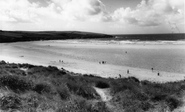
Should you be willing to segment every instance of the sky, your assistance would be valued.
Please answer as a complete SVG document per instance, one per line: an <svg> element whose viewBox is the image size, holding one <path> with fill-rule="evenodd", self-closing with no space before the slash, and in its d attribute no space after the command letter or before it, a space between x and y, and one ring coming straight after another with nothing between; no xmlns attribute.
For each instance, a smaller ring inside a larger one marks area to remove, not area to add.
<svg viewBox="0 0 185 112"><path fill-rule="evenodd" d="M109 34L142 34L165 33L185 33L185 18L184 13L185 9L184 5L185 5L184 0L0 0L0 30L8 30L39 31L82 31L102 33Z"/></svg>

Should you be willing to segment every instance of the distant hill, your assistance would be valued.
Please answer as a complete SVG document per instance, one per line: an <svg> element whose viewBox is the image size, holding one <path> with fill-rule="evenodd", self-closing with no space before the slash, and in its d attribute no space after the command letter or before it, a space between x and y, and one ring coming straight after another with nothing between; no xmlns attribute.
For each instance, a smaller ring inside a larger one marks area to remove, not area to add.
<svg viewBox="0 0 185 112"><path fill-rule="evenodd" d="M26 41L30 41L47 40L56 40L73 39L89 39L106 38L114 38L112 37L114 36L110 35L95 33L84 32L72 31L60 31L62 32L56 31L40 31L36 32L32 31L0 31L0 43L5 42L13 42Z"/></svg>
<svg viewBox="0 0 185 112"><path fill-rule="evenodd" d="M168 41L185 40L185 33L175 34L132 34L116 35L112 35L96 33L87 32L73 31L4 31L0 30L0 43L7 42L14 42L27 41L31 41L50 40L55 40L74 39L92 39L111 40L131 40L150 41L155 41L159 40Z"/></svg>
<svg viewBox="0 0 185 112"><path fill-rule="evenodd" d="M185 38L185 33L181 33L177 34L131 34L117 35L113 35L116 37L115 40L134 40L147 41L151 41L164 40L169 41L184 40Z"/></svg>

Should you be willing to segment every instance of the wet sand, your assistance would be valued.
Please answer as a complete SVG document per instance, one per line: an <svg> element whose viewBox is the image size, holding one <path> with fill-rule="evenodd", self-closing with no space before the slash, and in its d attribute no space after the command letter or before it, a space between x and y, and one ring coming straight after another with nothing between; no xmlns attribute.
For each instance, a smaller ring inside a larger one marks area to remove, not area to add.
<svg viewBox="0 0 185 112"><path fill-rule="evenodd" d="M126 77L133 76L138 78L141 80L147 80L161 82L174 81L183 80L185 76L185 44L164 43L158 42L154 43L144 42L128 42L122 41L118 42L110 41L102 41L80 40L67 40L63 41L44 41L9 43L4 43L0 44L0 59L10 62L21 63L28 63L38 65L42 65L46 66L51 65L66 69L73 72L87 74L92 74L97 75L103 77L119 77L119 73L122 77ZM100 61L106 61L106 64L99 64ZM154 67L154 71L150 70ZM127 70L129 70L129 74L127 74ZM158 77L158 71L160 74Z"/></svg>

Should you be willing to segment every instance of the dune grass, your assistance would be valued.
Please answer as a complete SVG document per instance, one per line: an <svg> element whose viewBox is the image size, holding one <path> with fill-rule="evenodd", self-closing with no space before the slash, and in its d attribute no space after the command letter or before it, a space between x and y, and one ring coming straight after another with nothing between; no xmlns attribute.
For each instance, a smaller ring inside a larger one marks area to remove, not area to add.
<svg viewBox="0 0 185 112"><path fill-rule="evenodd" d="M37 112L35 111L44 112L84 112L111 112L112 108L106 105L107 102L102 102L100 96L93 87L97 87L103 89L110 88L112 99L108 102L114 107L127 112L161 111L165 110L172 111L182 105L182 99L185 87L185 81L174 82L164 83L157 83L146 81L140 81L133 77L117 79L97 77L93 75L81 75L70 72L64 69L59 69L55 67L51 66L47 67L30 65L28 64L19 64L7 63L1 60L0 65L0 110L6 111L11 110L17 110L25 112ZM26 71L20 69L22 68L26 68Z"/></svg>
<svg viewBox="0 0 185 112"><path fill-rule="evenodd" d="M185 89L184 87L185 81L174 82L164 83L155 83L147 81L140 81L133 77L129 77L131 78L123 79L117 79L116 81L112 81L111 88L113 89L111 89L114 95L113 102L119 103L119 106L130 112L135 110L146 111L159 109L158 111L162 111L160 109L165 109L169 111L173 111L176 108L182 105L182 93L183 95ZM163 106L161 108L157 107L159 106Z"/></svg>

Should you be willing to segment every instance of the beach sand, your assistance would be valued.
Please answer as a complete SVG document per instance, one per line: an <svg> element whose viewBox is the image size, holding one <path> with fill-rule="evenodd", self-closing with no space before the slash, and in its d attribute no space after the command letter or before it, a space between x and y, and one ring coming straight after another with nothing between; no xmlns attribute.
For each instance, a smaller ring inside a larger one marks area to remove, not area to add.
<svg viewBox="0 0 185 112"><path fill-rule="evenodd" d="M50 65L65 69L76 73L91 74L103 77L119 78L119 74L122 77L128 77L133 76L141 80L147 80L156 82L160 82L177 81L185 79L185 44L176 44L146 43L127 43L123 42L101 41L79 40L67 40L63 41L42 41L28 42L6 43L0 43L0 60L4 60L8 62L21 63L28 63L36 65L41 65L46 66ZM106 64L99 64L100 61L106 61ZM154 71L150 70L154 67ZM128 75L127 70L130 70Z"/></svg>

